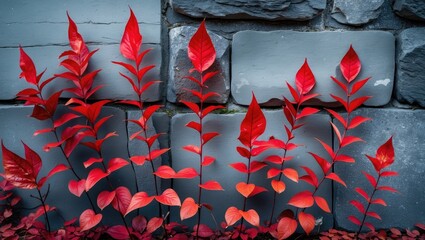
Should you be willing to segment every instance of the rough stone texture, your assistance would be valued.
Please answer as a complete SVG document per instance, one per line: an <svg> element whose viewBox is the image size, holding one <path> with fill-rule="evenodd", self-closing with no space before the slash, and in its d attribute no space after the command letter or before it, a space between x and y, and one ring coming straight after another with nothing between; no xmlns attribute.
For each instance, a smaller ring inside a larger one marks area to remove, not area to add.
<svg viewBox="0 0 425 240"><path fill-rule="evenodd" d="M89 46L90 49L101 48L94 55L90 63L88 71L101 68L102 70L95 79L95 85L101 84L106 86L95 94L93 98L100 99L136 99L131 86L124 78L119 75L119 72L126 72L123 67L111 63L111 61L125 61L120 53L118 43L111 45L99 45ZM0 53L2 57L0 60L0 100L6 100L13 99L18 92L28 86L24 79L19 79L19 75L21 71L19 67L19 50L15 48L1 48ZM61 52L69 49L66 47L51 46L47 47L36 47L26 48L25 50L35 63L38 73L47 68L45 78L64 71L63 67L59 66L59 61L57 58ZM161 50L159 45L144 44L143 49L150 48L154 49L144 58L143 65L155 64L157 66L149 72L145 77L145 81L160 80ZM153 102L161 99L161 88L162 84L154 84L146 93L143 97L147 101ZM48 91L61 88L70 84L65 80L59 79L50 85L53 87ZM66 94L62 96L70 96Z"/></svg>
<svg viewBox="0 0 425 240"><path fill-rule="evenodd" d="M388 192L378 192L377 196L385 200L388 206L374 205L371 210L377 212L382 217L382 221L370 219L377 229L396 227L403 229L412 227L417 223L425 221L425 185L423 176L425 172L425 154L424 150L425 126L425 111L420 110L378 109L365 108L357 111L353 114L371 117L373 121L367 123L352 131L350 135L361 136L368 144L359 143L348 149L343 153L350 155L356 159L356 163L352 165L345 164L335 165L335 171L347 181L348 189L335 183L335 218L337 227L357 231L357 227L348 220L346 216L359 213L348 202L353 199L364 200L352 189L359 186L363 188L370 194L372 190L370 185L360 171L365 171L377 176L372 164L363 154L375 156L377 148L394 135L393 142L395 150L395 161L387 170L397 171L400 175L395 177L383 178L380 184L392 186L401 193L395 194Z"/></svg>
<svg viewBox="0 0 425 240"><path fill-rule="evenodd" d="M34 137L33 134L35 130L50 127L49 121L41 122L28 117L32 113L32 108L19 106L0 106L0 128L1 138L6 147L22 156L24 151L21 140L27 144L40 155L43 161L43 166L39 176L45 176L57 163L67 163L59 149L53 149L49 152L45 152L41 149L45 144L56 141L53 134L45 134ZM53 176L48 182L50 185L50 192L47 201L49 205L57 207L57 212L51 215L51 222L55 227L59 227L63 223L63 219L68 220L78 216L81 212L90 207L87 198L83 195L79 198L70 193L67 189L67 184L69 180L75 178L71 171L66 171ZM108 139L105 143L102 152L106 160L115 157L127 158L127 149L126 145L127 139L124 111L111 107L106 107L101 116L114 115L101 130L100 136L112 131L116 131L119 136ZM87 159L92 156L97 156L93 151L85 147L80 146L71 154L71 161L75 167L77 173L82 177L86 177L90 169L85 169L82 164L83 159ZM113 173L110 177L115 187L122 186L127 186L135 193L133 173L130 167L125 167ZM29 190L16 190L22 198L23 207L32 208L40 203L29 196L35 192ZM103 218L104 224L120 224L120 217L110 206L101 213L108 217ZM106 180L102 180L92 189L89 192L95 204L97 195L101 190L109 189ZM3 172L3 166L0 164L0 171ZM151 188L151 185L144 185L145 188ZM47 190L47 185L43 188L43 192ZM85 123L82 119L80 123Z"/></svg>
<svg viewBox="0 0 425 240"><path fill-rule="evenodd" d="M292 20L303 21L312 19L319 15L326 7L326 0L242 0L202 0L198 1L178 0L170 0L171 5L175 11L191 17L202 18L206 17L209 18L234 19L254 19L277 20Z"/></svg>
<svg viewBox="0 0 425 240"><path fill-rule="evenodd" d="M346 24L357 26L365 24L370 22L378 18L381 12L381 8L385 0L363 0L353 1L339 0L335 0L333 6L332 13L332 17L337 21L341 23Z"/></svg>
<svg viewBox="0 0 425 240"><path fill-rule="evenodd" d="M217 160L211 165L204 168L203 173L204 181L214 179L221 183L225 191L203 191L203 202L213 204L213 213L218 223L224 221L224 214L227 208L231 206L242 208L244 198L236 191L235 184L241 181L246 181L246 175L240 173L227 165L240 161L247 162L236 152L236 147L241 144L238 140L240 124L245 115L241 113L225 115L210 115L204 118L205 132L216 131L222 134L208 143L204 148L206 154L214 156ZM296 157L285 166L298 169L302 165L308 166L318 173L321 171L319 167L307 152L311 151L325 155L324 150L314 138L317 137L328 142L331 140L331 132L328 115L320 114L308 119L305 126L294 133L296 137L294 142L304 144L289 154ZM184 126L189 122L196 119L195 114L176 114L171 121L171 152L173 160L173 167L176 171L186 167L194 167L199 165L199 160L195 154L182 150L183 146L190 144L197 144L198 134L193 130ZM248 200L248 209L255 208L260 215L261 221L267 221L270 217L270 205L265 203L271 203L273 194L269 181L266 177L266 167L260 171L251 175L251 179L255 184L268 188L268 192L260 194ZM285 135L282 124L286 122L281 111L266 111L267 129L260 139L267 139L272 135L283 140ZM285 180L288 188L278 198L275 216L283 210L288 208L287 202L295 193L312 187L301 181L298 184ZM199 178L193 179L174 179L174 189L178 192L181 199L191 196L197 199ZM311 209L316 218L324 217L321 229L327 229L333 225L332 216L315 207ZM326 183L320 190L319 195L326 197L331 205L331 184ZM215 226L211 216L203 208L202 222L211 226ZM269 151L255 158L260 160L269 155L283 153L276 151ZM196 218L183 221L184 224L193 225ZM171 214L172 220L178 220L178 211ZM300 170L300 175L305 173Z"/></svg>
<svg viewBox="0 0 425 240"><path fill-rule="evenodd" d="M20 73L18 44L22 46L34 60L39 72L48 67L45 77L49 77L64 70L59 67L58 57L62 51L68 50L68 22L66 14L66 9L77 24L79 31L91 49L100 48L93 58L90 64L92 69L103 68L97 79L106 85L105 90L101 90L95 98L127 99L132 97L132 88L117 72L123 71L121 67L113 65L111 61L124 61L119 51L119 45L129 14L128 7L131 1L126 4L117 4L113 1L107 1L100 3L96 1L79 1L73 2L48 0L41 2L31 2L20 0L16 1L4 1L0 10L0 28L3 32L0 36L0 53L2 57L0 61L0 100L9 100L14 98L15 94L25 86L24 81L17 79ZM145 80L161 80L159 71L161 65L160 26L161 14L160 1L154 0L149 0L135 6L131 6L140 23L141 32L143 36L144 48L150 48L154 49L144 61L146 65L154 64L158 67L149 73ZM147 101L157 101L161 99L160 85L155 85L145 97Z"/></svg>
<svg viewBox="0 0 425 240"><path fill-rule="evenodd" d="M394 10L399 16L413 20L421 21L425 21L425 3L424 1L412 0L395 0L393 7Z"/></svg>
<svg viewBox="0 0 425 240"><path fill-rule="evenodd" d="M397 99L402 102L419 104L421 106L425 106L425 75L424 77L425 67L424 63L425 61L425 28L411 28L400 33L397 43L397 60L396 83L395 91Z"/></svg>
<svg viewBox="0 0 425 240"><path fill-rule="evenodd" d="M394 70L394 36L390 33L378 31L352 32L305 32L283 31L266 32L244 31L234 35L232 46L232 95L237 103L248 106L251 97L250 93L254 92L259 102L265 105L274 106L279 105L283 96L291 96L284 81L293 84L296 73L306 58L315 76L317 83L313 91L321 94L318 99L326 104L335 102L328 94L343 94L339 87L329 77L334 76L342 79L339 69L339 63L351 44L357 52L362 62L362 70L357 79L372 77L365 87L357 94L373 96L374 97L365 103L368 106L381 106L387 104L390 100L393 86Z"/></svg>
<svg viewBox="0 0 425 240"><path fill-rule="evenodd" d="M198 88L197 84L184 77L191 75L189 72L193 67L187 52L188 44L192 36L196 32L197 28L185 26L171 29L169 33L170 45L170 54L169 71L168 90L167 97L169 102L179 102L182 100L196 101L197 99L186 89L196 89ZM216 60L212 66L206 71L218 71L219 73L211 79L207 81L208 90L206 92L214 91L220 94L220 96L216 96L209 99L208 102L222 103L226 103L230 92L230 72L229 68L230 56L229 58L230 46L229 41L219 35L209 32L211 38L216 50ZM192 75L196 77L200 77L194 73Z"/></svg>

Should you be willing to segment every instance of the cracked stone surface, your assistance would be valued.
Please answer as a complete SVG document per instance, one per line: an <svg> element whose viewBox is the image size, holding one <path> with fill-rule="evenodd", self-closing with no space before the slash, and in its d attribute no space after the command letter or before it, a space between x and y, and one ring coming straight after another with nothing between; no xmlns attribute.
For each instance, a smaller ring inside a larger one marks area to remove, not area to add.
<svg viewBox="0 0 425 240"><path fill-rule="evenodd" d="M206 17L209 18L234 19L253 19L276 20L296 20L301 21L310 20L321 14L321 13L326 7L326 0L244 0L216 0L201 0L197 1L179 0L171 0L170 2L173 9L177 12L191 17L202 18Z"/></svg>
<svg viewBox="0 0 425 240"><path fill-rule="evenodd" d="M425 39L423 38L425 35L425 28L412 28L402 31L398 37L397 46L397 60L396 83L396 96L399 101L414 104L412 103L418 104L423 107L425 106L425 78L424 74L425 70L425 65L420 63L425 62Z"/></svg>
<svg viewBox="0 0 425 240"><path fill-rule="evenodd" d="M358 94L374 96L364 104L370 106L382 106L390 102L394 80L394 65L395 39L391 33L381 31L343 32L306 32L284 31L263 32L257 31L242 31L235 34L232 43L232 96L238 104L249 105L252 91L260 103L269 106L276 106L281 104L282 96L291 96L285 82L293 84L296 73L306 58L315 76L317 83L313 91L321 95L317 98L326 106L336 102L328 95L331 93L339 95L343 94L340 88L329 77L333 76L342 79L339 69L339 64L351 44L357 52L362 63L362 70L357 79L372 78Z"/></svg>
<svg viewBox="0 0 425 240"><path fill-rule="evenodd" d="M32 111L32 107L14 106L0 106L0 130L2 140L6 147L22 156L24 151L21 140L25 142L31 148L39 154L43 161L42 169L39 175L44 176L58 163L67 163L60 150L55 148L48 152L44 152L42 149L45 144L56 141L53 134L44 134L33 137L34 130L51 127L47 120L42 122L28 117ZM71 171L68 171L59 173L51 178L46 184L50 184L50 192L47 201L49 205L57 207L58 211L49 216L54 227L58 227L63 221L63 219L68 220L79 216L81 212L90 207L87 198L83 195L79 198L69 192L67 187L68 181L75 178ZM112 131L116 131L119 136L108 139L104 144L103 151L104 159L110 159L114 157L119 157L127 159L127 148L126 144L127 138L125 122L125 114L122 110L112 107L107 107L102 111L101 116L113 115L113 117L104 125L100 131L101 136ZM80 146L71 154L71 162L80 176L85 178L91 168L85 169L81 163L83 159L87 159L92 156L97 156L93 151L85 147ZM134 192L134 188L133 173L130 167L125 167L109 175L111 180L115 186L127 186ZM120 224L120 218L116 211L109 207L101 214L105 214L103 220L103 224ZM22 203L24 207L32 208L39 203L29 196L35 192L27 190L16 190L22 198ZM88 192L96 205L96 197L99 192L109 188L105 179ZM0 164L0 171L3 171L3 166ZM42 190L46 191L47 185ZM63 112L63 108L59 111ZM74 207L69 208L70 205Z"/></svg>
<svg viewBox="0 0 425 240"><path fill-rule="evenodd" d="M393 8L396 13L397 14L402 17L413 20L425 22L425 3L424 1L412 0L395 0L394 5L393 3Z"/></svg>
<svg viewBox="0 0 425 240"><path fill-rule="evenodd" d="M395 162L385 170L397 171L399 176L383 178L380 184L392 186L401 193L397 194L389 192L378 192L376 196L385 200L388 206L373 205L370 211L375 211L382 217L382 221L370 218L366 219L373 223L377 229L387 229L391 227L396 227L401 229L410 228L419 222L425 222L425 194L425 185L422 177L425 173L424 152L425 125L420 123L425 122L425 110L386 109L364 108L354 112L353 117L357 115L371 117L372 121L368 122L353 130L350 135L361 136L367 143L358 143L348 147L344 150L344 154L348 154L356 159L356 163L352 165L343 163L335 166L335 171L346 180L347 188L339 184L334 185L336 222L336 226L351 231L359 230L357 226L347 220L347 216L354 214L359 217L357 210L349 204L350 200L356 199L364 203L364 199L353 190L354 187L362 187L370 196L371 186L360 171L365 171L377 177L372 163L365 157L365 154L375 156L377 148L387 141L392 135L395 152Z"/></svg>
<svg viewBox="0 0 425 240"><path fill-rule="evenodd" d="M223 186L224 191L203 191L203 202L209 203L214 207L213 213L218 223L224 221L224 213L228 207L235 206L242 209L243 197L236 191L235 184L241 181L246 181L246 176L230 167L229 164L240 161L247 162L236 152L236 147L241 144L238 140L240 124L244 116L243 113L221 115L213 114L204 118L205 132L216 131L221 134L204 146L205 153L215 157L217 161L203 169L203 177L204 181L215 179ZM295 142L304 144L289 154L296 157L285 165L297 169L302 165L308 166L317 172L322 171L307 152L312 151L319 154L325 154L323 149L314 138L317 137L327 142L331 141L331 131L329 123L330 117L325 114L319 114L307 119L306 125L295 132ZM183 150L182 147L189 144L197 144L198 133L184 126L189 122L196 119L195 114L176 114L171 121L171 153L173 160L173 168L177 171L186 167L196 167L200 164L197 155ZM256 207L262 221L270 220L270 208L263 203L272 201L272 192L269 181L266 177L267 170L264 168L258 172L252 174L251 180L260 186L267 187L269 191L258 195L248 200L248 209ZM286 123L283 116L282 111L265 111L267 122L267 130L260 139L267 140L272 134L277 138L283 139L285 135L282 123ZM197 200L198 178L192 179L174 179L174 187L183 201L189 195ZM278 197L276 211L280 212L288 207L287 202L291 196L302 189L309 189L309 185L301 181L298 184L284 179L287 186L285 192ZM323 224L321 229L329 229L332 225L332 216L315 207L309 210L318 218L323 216ZM325 197L331 205L331 184L326 183L319 190L319 195ZM212 217L203 208L202 222L211 226L215 226ZM282 153L278 151L267 151L254 160L260 160L269 155ZM195 219L191 218L182 222L191 225L195 223ZM179 212L175 211L171 220L178 220ZM299 170L300 175L305 173ZM220 202L214 201L221 198Z"/></svg>
<svg viewBox="0 0 425 240"><path fill-rule="evenodd" d="M378 18L381 12L382 5L384 4L385 0L361 0L353 1L339 0L335 0L333 4L333 8L331 14L334 19L340 23L345 24L357 26L365 24L370 22Z"/></svg>
<svg viewBox="0 0 425 240"><path fill-rule="evenodd" d="M188 101L198 101L187 89L198 89L198 85L184 77L189 76L193 76L199 78L199 76L194 73L190 74L190 70L193 66L188 56L187 49L189 41L198 28L185 26L171 29L169 33L170 45L169 78L168 82L167 97L168 101L175 103L179 102L183 100ZM230 93L230 44L228 40L214 33L210 32L209 33L216 51L216 59L212 66L206 71L209 72L218 71L219 73L215 76L207 81L206 84L208 86L207 93L213 91L220 94L220 96L215 96L206 101L208 102L219 103L226 103Z"/></svg>

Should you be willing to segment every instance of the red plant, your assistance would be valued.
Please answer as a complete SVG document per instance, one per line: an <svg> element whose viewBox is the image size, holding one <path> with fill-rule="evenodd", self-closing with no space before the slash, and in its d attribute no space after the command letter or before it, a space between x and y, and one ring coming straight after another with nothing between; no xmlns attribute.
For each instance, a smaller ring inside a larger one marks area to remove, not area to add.
<svg viewBox="0 0 425 240"><path fill-rule="evenodd" d="M205 103L209 98L219 94L215 92L204 93L206 82L219 72L206 72L214 62L216 57L216 52L205 26L205 21L203 21L198 29L190 40L188 47L188 56L194 66L193 71L197 73L200 77L189 76L186 78L197 84L200 90L188 90L199 100L199 104L187 101L180 101L185 105L197 116L198 120L189 122L186 126L194 130L199 133L199 145L188 145L183 147L184 150L196 154L199 158L199 169L187 168L180 170L174 178L194 178L199 176L198 195L197 200L189 197L184 200L180 211L180 216L181 220L190 218L198 214L197 223L194 227L194 233L195 238L201 237L200 230L203 229L203 232L213 232L205 230L210 229L205 225L201 224L201 213L203 207L210 208L207 204L202 203L202 191L207 190L211 191L224 190L217 181L213 180L204 181L203 176L203 168L213 163L216 159L212 156L204 155L204 148L207 143L219 135L217 132L204 132L204 119L210 112L224 107L213 105L205 107ZM208 237L204 235L203 237Z"/></svg>
<svg viewBox="0 0 425 240"><path fill-rule="evenodd" d="M390 166L394 161L395 157L392 139L392 136L384 144L379 147L374 158L366 154L366 156L372 163L378 176L376 178L372 175L368 173L363 171L363 174L372 186L373 190L370 197L364 189L360 187L356 187L355 191L366 200L367 203L366 208L359 200L351 200L350 204L354 206L363 216L362 220L360 220L356 217L352 215L348 217L350 221L359 226L357 233L358 236L364 226L368 227L371 231L375 231L374 225L370 222L365 221L368 216L376 219L381 220L380 214L370 210L371 205L378 205L387 206L386 202L381 198L376 198L375 195L378 191L383 191L396 192L398 191L389 186L379 186L379 183L382 178L390 177L399 175L394 171L381 171L385 168Z"/></svg>

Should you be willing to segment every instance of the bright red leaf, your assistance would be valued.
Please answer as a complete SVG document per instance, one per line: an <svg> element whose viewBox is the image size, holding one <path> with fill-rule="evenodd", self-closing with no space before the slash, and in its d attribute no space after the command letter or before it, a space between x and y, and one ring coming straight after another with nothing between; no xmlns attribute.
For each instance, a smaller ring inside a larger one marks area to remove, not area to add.
<svg viewBox="0 0 425 240"><path fill-rule="evenodd" d="M20 53L20 67L22 71L20 77L24 77L25 79L28 83L36 85L38 83L36 74L37 75L35 66L32 60L21 47L19 47Z"/></svg>
<svg viewBox="0 0 425 240"><path fill-rule="evenodd" d="M317 205L324 211L328 213L331 213L331 211L327 202L323 197L318 196L314 196L314 199Z"/></svg>
<svg viewBox="0 0 425 240"><path fill-rule="evenodd" d="M306 208L311 207L314 203L314 199L311 191L303 191L296 194L289 200L288 204L299 208Z"/></svg>
<svg viewBox="0 0 425 240"><path fill-rule="evenodd" d="M357 76L360 72L361 68L361 63L359 58L357 54L351 45L349 49L343 58L340 63L340 67L342 74L344 77L349 83L353 81Z"/></svg>
<svg viewBox="0 0 425 240"><path fill-rule="evenodd" d="M95 212L91 209L87 209L81 214L79 219L80 227L80 231L85 231L90 229L96 226L102 219L102 214L95 214Z"/></svg>
<svg viewBox="0 0 425 240"><path fill-rule="evenodd" d="M279 240L288 238L296 231L297 227L297 221L291 218L287 217L284 217L279 220L277 228L277 232L278 238Z"/></svg>
<svg viewBox="0 0 425 240"><path fill-rule="evenodd" d="M307 60L306 58L302 66L298 71L296 74L296 78L295 82L298 92L302 95L309 93L314 86L315 84L315 79L313 74L308 64Z"/></svg>
<svg viewBox="0 0 425 240"><path fill-rule="evenodd" d="M78 197L80 197L85 190L85 184L86 180L84 179L79 180L79 181L73 179L69 181L68 186L69 191L73 194Z"/></svg>
<svg viewBox="0 0 425 240"><path fill-rule="evenodd" d="M198 72L202 72L206 70L214 63L216 56L216 52L214 46L208 33L205 24L205 20L204 20L196 32L192 37L189 43L188 48L188 56L192 63L194 67Z"/></svg>
<svg viewBox="0 0 425 240"><path fill-rule="evenodd" d="M206 190L211 190L222 191L224 190L221 185L217 181L213 180L210 180L204 183L199 185L199 187L200 187Z"/></svg>
<svg viewBox="0 0 425 240"><path fill-rule="evenodd" d="M200 175L199 174L196 170L197 169L191 168L186 168L182 169L175 174L174 178L180 178L191 179L196 177Z"/></svg>
<svg viewBox="0 0 425 240"><path fill-rule="evenodd" d="M173 189L169 188L168 188L159 196L155 196L155 199L162 204L169 206L181 206L181 202L180 199L177 194Z"/></svg>
<svg viewBox="0 0 425 240"><path fill-rule="evenodd" d="M108 162L108 166L107 170L108 174L109 174L123 167L128 165L130 163L126 160L121 158L113 158Z"/></svg>
<svg viewBox="0 0 425 240"><path fill-rule="evenodd" d="M252 193L255 188L255 185L253 184L248 184L244 182L240 182L236 184L236 190L242 195L246 198Z"/></svg>
<svg viewBox="0 0 425 240"><path fill-rule="evenodd" d="M161 165L154 174L159 177L163 179L170 179L175 177L176 173L171 167L166 165Z"/></svg>
<svg viewBox="0 0 425 240"><path fill-rule="evenodd" d="M103 191L98 195L97 199L97 203L98 207L102 210L110 204L114 200L116 193L115 191L110 191L112 192L107 191Z"/></svg>
<svg viewBox="0 0 425 240"><path fill-rule="evenodd" d="M227 226L231 226L241 219L242 217L241 213L240 212L237 208L232 206L227 209L225 213L225 220L227 224Z"/></svg>
<svg viewBox="0 0 425 240"><path fill-rule="evenodd" d="M394 161L394 149L392 141L392 137L390 137L384 144L379 147L376 153L376 157L373 157L366 155L372 163L374 166L376 171L379 172L384 168L385 168L391 165Z"/></svg>
<svg viewBox="0 0 425 240"><path fill-rule="evenodd" d="M285 183L282 181L273 179L271 182L271 185L275 192L279 193L279 194L285 191L286 187Z"/></svg>
<svg viewBox="0 0 425 240"><path fill-rule="evenodd" d="M364 214L366 212L364 207L362 203L356 200L351 200L349 203L355 207L360 213Z"/></svg>
<svg viewBox="0 0 425 240"><path fill-rule="evenodd" d="M253 143L258 137L264 133L266 126L266 120L264 115L256 99L254 94L252 94L252 99L247 112L240 126L240 134L238 138L241 143L247 147L251 147Z"/></svg>
<svg viewBox="0 0 425 240"><path fill-rule="evenodd" d="M89 173L85 183L85 189L87 192L98 182L104 178L108 176L109 175L99 168L93 168Z"/></svg>
<svg viewBox="0 0 425 240"><path fill-rule="evenodd" d="M128 188L122 186L115 189L115 197L112 202L112 205L114 209L118 211L122 214L125 215L132 198L131 194Z"/></svg>
<svg viewBox="0 0 425 240"><path fill-rule="evenodd" d="M56 174L67 170L70 168L64 164L59 164L49 171L49 172L46 176L41 178L38 183L38 188L41 189L46 181L51 177Z"/></svg>
<svg viewBox="0 0 425 240"><path fill-rule="evenodd" d="M326 177L326 178L331 179L341 184L346 187L347 187L346 183L335 173L329 173Z"/></svg>
<svg viewBox="0 0 425 240"><path fill-rule="evenodd" d="M238 162L234 163L228 165L230 166L236 170L243 173L248 173L248 169L245 163L241 162Z"/></svg>
<svg viewBox="0 0 425 240"><path fill-rule="evenodd" d="M260 224L260 218L258 214L255 210L251 209L250 210L243 212L245 211L240 211L240 213L245 220L252 225L258 227Z"/></svg>
<svg viewBox="0 0 425 240"><path fill-rule="evenodd" d="M124 215L125 216L134 210L144 207L151 203L154 198L154 196L147 196L149 195L145 192L138 192L132 197L130 202Z"/></svg>
<svg viewBox="0 0 425 240"><path fill-rule="evenodd" d="M314 228L315 226L315 219L313 215L303 212L299 212L298 217L301 227L303 228L307 235L309 235Z"/></svg>
<svg viewBox="0 0 425 240"><path fill-rule="evenodd" d="M285 176L289 179L295 182L298 182L299 176L298 177L298 173L295 169L289 168L285 168L282 172L284 176Z"/></svg>
<svg viewBox="0 0 425 240"><path fill-rule="evenodd" d="M180 217L182 221L189 218L193 217L198 211L199 207L196 203L194 199L189 197L190 198L186 198L183 202L180 211Z"/></svg>

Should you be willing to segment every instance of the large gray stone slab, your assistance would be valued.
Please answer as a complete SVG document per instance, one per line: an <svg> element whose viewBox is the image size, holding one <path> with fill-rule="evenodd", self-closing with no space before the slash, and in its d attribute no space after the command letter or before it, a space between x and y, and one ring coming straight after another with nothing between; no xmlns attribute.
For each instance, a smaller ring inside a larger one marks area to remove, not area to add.
<svg viewBox="0 0 425 240"><path fill-rule="evenodd" d="M209 18L234 19L253 19L278 20L292 20L303 21L312 19L321 14L321 13L326 7L326 0L275 0L271 1L265 0L237 0L239 1L225 0L216 1L210 0L193 1L183 0L172 0L170 2L173 9L177 12L191 17L202 18L206 17Z"/></svg>
<svg viewBox="0 0 425 240"><path fill-rule="evenodd" d="M402 31L398 37L397 46L397 60L396 83L395 91L397 99L402 102L406 102L411 104L415 103L425 107L425 75L424 77L425 65L421 63L425 62L425 28L411 28Z"/></svg>
<svg viewBox="0 0 425 240"><path fill-rule="evenodd" d="M189 72L193 67L192 63L188 57L188 53L187 49L190 40L198 28L184 26L171 29L169 33L170 45L169 76L167 94L168 101L176 103L183 100L188 101L195 101L199 100L187 89L199 89L198 85L185 77L188 76L193 76L199 79L199 74ZM218 71L218 74L206 82L208 89L204 92L215 92L220 94L220 96L215 96L206 101L208 102L221 103L226 103L230 93L230 55L230 45L228 40L214 33L209 32L212 41L216 51L216 59L212 66L207 71L209 72Z"/></svg>
<svg viewBox="0 0 425 240"><path fill-rule="evenodd" d="M21 141L24 141L26 144L40 155L43 161L43 166L39 176L45 176L57 163L67 163L59 148L51 149L50 152L45 152L41 149L47 143L56 141L54 135L49 133L33 137L34 130L50 127L49 121L38 121L32 118L28 117L32 111L32 107L14 106L3 106L0 107L0 137L7 148L23 156L24 150ZM79 198L75 196L68 191L68 181L75 178L71 171L65 171L54 176L46 183L50 184L50 192L47 200L47 204L57 207L57 211L50 215L51 222L54 228L62 225L64 219L69 220L75 217L79 217L80 213L91 206L84 194ZM110 159L114 157L120 157L126 159L128 155L126 143L128 138L125 123L125 114L122 110L112 107L107 107L102 111L101 116L114 115L102 128L99 134L101 136L112 131L116 131L119 136L108 139L104 144L102 151L104 159ZM79 176L85 178L92 167L85 169L82 163L90 157L98 157L93 151L83 146L79 146L72 154L70 160ZM134 194L135 190L134 176L131 167L127 166L111 174L110 178L114 187L123 186L127 186ZM22 203L24 208L30 209L40 203L29 196L37 194L30 190L17 190L16 192L22 196ZM120 217L112 207L108 207L101 213L104 214L103 223L108 225L115 224L122 224ZM106 180L102 180L94 188L88 191L95 205L97 195L100 191L109 190L109 186ZM3 171L3 166L0 164L0 171ZM149 189L152 185L146 185L145 187ZM47 189L47 185L43 189L44 193ZM82 118L79 123L85 123ZM129 219L135 214L130 214Z"/></svg>
<svg viewBox="0 0 425 240"><path fill-rule="evenodd" d="M402 17L413 20L421 21L425 21L425 2L423 1L411 0L395 0L394 3L393 8L396 13L397 14Z"/></svg>
<svg viewBox="0 0 425 240"><path fill-rule="evenodd" d="M111 63L111 61L125 61L120 53L118 44L111 45L97 45L89 46L90 51L99 48L90 61L88 70L102 69L95 79L95 85L102 84L106 86L93 96L96 99L136 99L137 97L133 92L131 85L124 78L119 75L119 72L127 73L122 67ZM5 100L13 99L18 92L24 88L29 86L23 79L19 79L19 75L21 71L19 65L19 50L16 48L2 48L0 51L2 57L0 61L0 99ZM50 46L48 47L37 47L25 48L26 52L33 60L39 73L46 68L45 79L59 73L63 72L64 68L60 67L58 57L62 51L68 50L69 47ZM145 76L144 81L160 80L161 50L160 45L154 45L146 44L141 48L145 49L150 48L154 49L144 58L143 66L153 64L157 65ZM145 96L143 96L146 101L153 102L161 99L161 84L155 84L147 91ZM58 89L68 85L68 81L62 79L58 79L53 83L51 83L51 88L46 90L49 92L54 89Z"/></svg>
<svg viewBox="0 0 425 240"><path fill-rule="evenodd" d="M362 70L357 79L372 77L362 90L356 94L374 96L364 104L368 106L381 106L387 104L391 99L394 77L394 57L395 45L394 37L391 33L379 31L349 32L305 32L283 31L263 32L243 31L234 35L232 46L232 95L238 104L248 105L251 97L251 91L255 93L259 103L272 106L279 105L283 95L289 98L290 94L285 82L294 83L296 74L306 58L315 76L317 84L313 91L321 95L317 98L326 105L335 102L329 95L330 93L340 95L344 93L339 88L329 77L334 76L342 79L339 68L339 63L352 44L362 63Z"/></svg>
<svg viewBox="0 0 425 240"><path fill-rule="evenodd" d="M236 191L235 186L238 182L245 181L247 176L231 168L229 164L236 162L247 162L236 152L236 147L242 144L238 141L240 123L244 117L243 113L220 115L213 114L204 118L205 132L216 131L221 134L204 146L205 154L213 156L217 159L213 164L204 168L203 177L204 181L215 179L223 186L224 191L202 191L202 201L213 206L213 213L218 223L224 221L224 213L228 207L233 206L242 209L243 197ZM294 132L295 138L294 143L304 144L288 154L296 157L284 166L296 168L299 172L300 176L305 174L298 166L304 165L312 168L315 172L320 173L320 168L307 152L312 151L316 153L325 155L324 150L314 138L318 137L330 143L331 139L331 131L329 123L329 115L319 114L308 119L305 126ZM199 137L197 132L184 126L190 121L196 120L195 114L176 114L171 121L171 152L173 160L173 168L177 171L186 167L198 168L199 162L198 156L183 150L182 147L189 144L198 144ZM268 221L270 217L273 192L270 186L270 180L266 179L266 167L258 172L251 174L251 181L257 185L266 187L269 191L248 199L248 209L253 208L259 213L261 222ZM284 139L285 133L282 124L286 122L281 111L266 111L267 127L266 131L260 139L264 140L273 135L277 138ZM278 196L277 201L275 217L282 211L290 207L287 203L291 196L300 191L313 188L301 180L298 184L285 179L287 186L285 192ZM174 179L174 187L182 200L189 196L197 200L199 178L189 179ZM320 230L327 229L333 226L332 215L322 211L315 206L309 210L317 218L323 217L323 224ZM319 195L325 197L331 205L331 200L332 191L330 182L326 182L319 190ZM213 220L207 210L203 209L201 222L216 228ZM261 160L270 154L283 154L278 151L269 151L253 159ZM194 225L196 218L183 220L183 224ZM173 221L180 219L177 209L171 216Z"/></svg>
<svg viewBox="0 0 425 240"><path fill-rule="evenodd" d="M400 175L395 177L383 178L380 184L392 186L401 193L395 194L388 192L378 192L377 197L384 199L389 206L374 205L370 210L375 211L382 217L382 221L368 218L378 229L387 229L391 227L412 228L416 223L425 222L425 186L423 177L425 170L424 161L425 157L424 148L425 128L422 124L425 120L425 111L417 110L363 108L354 112L353 116L359 115L369 117L373 120L352 131L350 135L360 136L367 142L357 144L344 150L344 153L352 156L356 159L356 163L352 165L342 163L335 165L335 171L347 181L348 189L336 183L334 195L336 226L354 231L359 228L347 220L347 216L354 214L359 217L357 210L349 204L350 200L355 199L365 201L354 191L354 187L362 187L370 194L372 190L370 184L360 172L365 171L376 176L372 163L366 158L365 154L375 156L377 148L388 140L392 135L395 152L395 161L387 170L397 171Z"/></svg>
<svg viewBox="0 0 425 240"><path fill-rule="evenodd" d="M365 24L378 18L381 12L381 8L385 0L373 0L371 1L369 0L351 1L341 0L335 0L333 4L331 15L334 19L340 23L345 24L357 26Z"/></svg>

